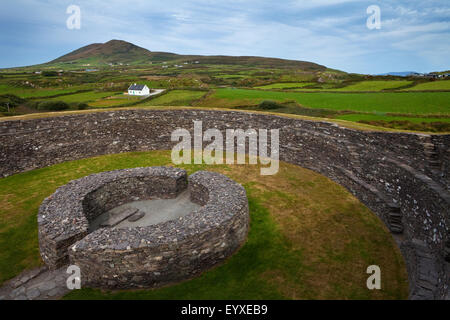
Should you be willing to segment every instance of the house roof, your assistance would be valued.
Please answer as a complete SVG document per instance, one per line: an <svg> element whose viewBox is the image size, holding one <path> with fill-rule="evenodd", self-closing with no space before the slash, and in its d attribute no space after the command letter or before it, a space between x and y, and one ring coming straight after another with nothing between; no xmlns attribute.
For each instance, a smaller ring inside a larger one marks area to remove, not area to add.
<svg viewBox="0 0 450 320"><path fill-rule="evenodd" d="M141 91L147 86L145 85L134 84L132 85L127 89L130 90Z"/></svg>

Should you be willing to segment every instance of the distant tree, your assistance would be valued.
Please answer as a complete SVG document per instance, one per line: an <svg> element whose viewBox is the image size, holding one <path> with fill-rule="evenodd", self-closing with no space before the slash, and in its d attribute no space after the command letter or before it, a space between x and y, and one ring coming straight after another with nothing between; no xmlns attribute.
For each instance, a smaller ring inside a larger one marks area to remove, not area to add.
<svg viewBox="0 0 450 320"><path fill-rule="evenodd" d="M58 72L54 71L44 71L43 70L42 75L46 77L58 76Z"/></svg>
<svg viewBox="0 0 450 320"><path fill-rule="evenodd" d="M259 104L259 109L266 110L270 110L282 108L283 106L278 103L274 101L269 100L265 100Z"/></svg>
<svg viewBox="0 0 450 320"><path fill-rule="evenodd" d="M3 95L0 95L0 106L4 113L5 111L9 112L11 110L9 109L15 108L19 105L24 103L25 101L26 100L22 99L21 98L11 94L7 94Z"/></svg>

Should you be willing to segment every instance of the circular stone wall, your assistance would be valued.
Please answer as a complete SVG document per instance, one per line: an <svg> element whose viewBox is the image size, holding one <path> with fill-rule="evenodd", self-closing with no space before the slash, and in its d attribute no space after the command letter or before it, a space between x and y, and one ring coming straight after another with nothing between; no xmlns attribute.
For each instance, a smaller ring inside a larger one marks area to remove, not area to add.
<svg viewBox="0 0 450 320"><path fill-rule="evenodd" d="M134 151L171 150L176 143L171 138L171 132L179 128L185 128L194 136L193 121L202 121L203 129L215 128L225 134L227 129L279 129L280 147L279 154L281 160L310 169L326 176L345 187L369 208L374 211L392 232L404 256L409 277L411 299L450 299L450 205L450 135L435 135L392 132L373 132L348 129L333 123L300 119L294 116L281 116L249 112L185 109L158 110L137 108L129 110L103 111L91 111L78 114L67 114L24 120L0 119L0 176L6 176L67 161L102 155ZM55 243L56 238L48 240L54 251L61 250ZM56 240L64 250L64 238ZM67 242L75 240L68 237Z"/></svg>
<svg viewBox="0 0 450 320"><path fill-rule="evenodd" d="M82 286L116 289L157 287L165 284L188 279L208 269L222 261L234 252L245 242L249 225L248 203L245 188L223 175L202 170L188 177L184 170L166 167L154 167L121 170L91 175L71 182L60 188L42 203L38 216L40 249L42 258L49 267L55 268L69 262L80 267ZM174 198L188 188L190 201L201 207L177 219L143 227L118 228L111 226L92 230L91 225L99 216L112 209L129 202L158 198Z"/></svg>

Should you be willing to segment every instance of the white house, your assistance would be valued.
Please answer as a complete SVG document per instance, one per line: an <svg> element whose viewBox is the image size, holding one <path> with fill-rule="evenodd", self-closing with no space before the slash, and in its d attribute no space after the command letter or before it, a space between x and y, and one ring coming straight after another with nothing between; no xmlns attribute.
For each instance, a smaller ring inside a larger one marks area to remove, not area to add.
<svg viewBox="0 0 450 320"><path fill-rule="evenodd" d="M145 85L139 85L135 83L129 87L128 90L128 94L130 95L141 96L145 96L150 94L150 89Z"/></svg>

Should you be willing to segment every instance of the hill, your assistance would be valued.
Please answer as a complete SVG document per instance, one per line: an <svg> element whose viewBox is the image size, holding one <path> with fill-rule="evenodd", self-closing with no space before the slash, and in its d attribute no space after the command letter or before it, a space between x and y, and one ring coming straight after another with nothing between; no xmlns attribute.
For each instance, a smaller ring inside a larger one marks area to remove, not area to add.
<svg viewBox="0 0 450 320"><path fill-rule="evenodd" d="M152 52L148 50L127 42L119 40L112 40L103 44L99 43L91 44L74 51L50 62L50 64L56 63L67 62L77 63L78 62L91 62L92 64L117 63L142 64L159 61L174 60L178 58L178 55L170 53L158 52Z"/></svg>
<svg viewBox="0 0 450 320"><path fill-rule="evenodd" d="M181 55L173 53L163 52L153 52L125 41L117 40L112 40L105 43L97 43L88 45L56 59L48 63L47 65L63 63L99 65L111 63L118 63L134 65L140 65L152 63L157 63L173 61L182 62L190 62L197 61L202 64L225 65L237 65L263 67L288 68L296 68L308 71L325 71L326 67L313 63L302 61L280 59L248 56L212 56L190 55Z"/></svg>

